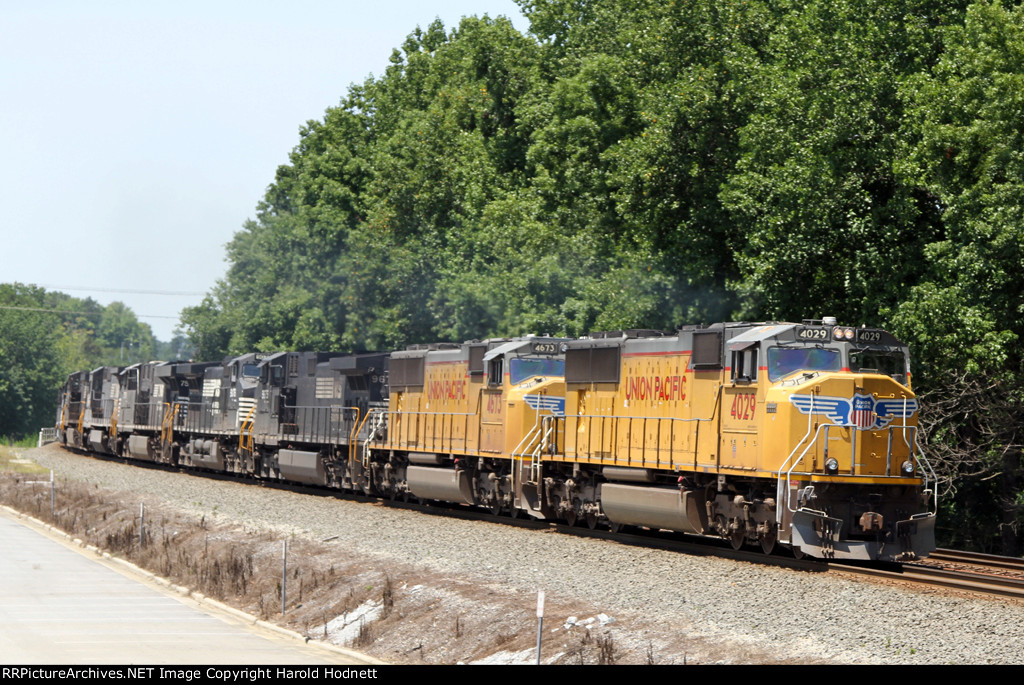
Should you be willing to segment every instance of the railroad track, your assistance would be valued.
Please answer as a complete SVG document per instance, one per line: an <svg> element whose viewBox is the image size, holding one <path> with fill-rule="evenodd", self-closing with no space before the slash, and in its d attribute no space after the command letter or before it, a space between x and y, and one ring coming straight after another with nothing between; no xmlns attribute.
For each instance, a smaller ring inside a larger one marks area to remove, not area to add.
<svg viewBox="0 0 1024 685"><path fill-rule="evenodd" d="M829 568L825 561L812 558L795 559L791 553L779 547L771 554L766 554L750 546L735 551L727 541L690 535L684 533L635 527L628 527L625 532L613 532L606 527L590 528L581 522L574 526L559 522L535 519L525 516L512 517L505 513L495 515L481 508L441 502L406 501L375 495L366 495L360 492L276 480L260 479L240 474L183 467L161 462L135 460L113 455L90 452L63 444L62 449L77 455L138 468L180 473L202 478L239 483L247 483L255 486L304 494L370 503L385 507L417 511L422 514L470 520L484 521L516 527L550 531L570 536L607 540L638 547L662 549L695 556L710 556L771 566L783 567L812 572L826 572Z"/></svg>
<svg viewBox="0 0 1024 685"><path fill-rule="evenodd" d="M749 549L734 550L726 543L701 539L697 540L679 533L645 531L634 534L614 534L609 531L592 531L558 524L551 526L561 533L612 540L620 543L648 547L657 547L685 554L708 555L763 565L779 566L807 572L836 572L885 579L903 583L932 586L987 595L1024 599L1024 559L944 549L938 549L927 559L919 562L891 563L864 565L860 562L832 562L807 558L797 560L785 553L768 555Z"/></svg>
<svg viewBox="0 0 1024 685"><path fill-rule="evenodd" d="M972 552L938 548L929 556L930 560L950 563L974 565L992 569L1002 569L1019 572L1024 575L1024 559Z"/></svg>
<svg viewBox="0 0 1024 685"><path fill-rule="evenodd" d="M1024 559L1020 559L938 548L928 559L919 562L898 564L865 565L861 562L833 562L808 558L800 560L781 550L769 555L753 549L733 550L727 542L670 532L639 529L626 533L523 518L514 519L504 515L497 516L477 509L448 504L404 502L358 493L276 481L241 479L235 474L214 473L151 462L138 462L108 455L98 455L64 447L69 451L99 459L141 467L176 471L219 480L247 481L261 486L309 494L361 501L374 501L383 506L415 510L434 515L490 521L505 525L538 529L548 529L561 534L601 539L648 548L654 547L690 555L713 556L751 563L789 568L809 572L833 572L885 579L897 582L928 585L984 594L1024 599Z"/></svg>
<svg viewBox="0 0 1024 685"><path fill-rule="evenodd" d="M931 586L996 596L1024 599L1024 559L945 549L938 549L925 560L894 565L890 568L872 567L849 564L829 564L830 569L839 572Z"/></svg>

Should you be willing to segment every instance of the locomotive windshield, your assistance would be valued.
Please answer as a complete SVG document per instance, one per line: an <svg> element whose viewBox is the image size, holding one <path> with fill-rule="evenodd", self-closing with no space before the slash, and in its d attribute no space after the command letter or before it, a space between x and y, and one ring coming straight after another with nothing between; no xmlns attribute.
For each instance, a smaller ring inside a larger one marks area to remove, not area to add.
<svg viewBox="0 0 1024 685"><path fill-rule="evenodd" d="M839 371L841 367L841 358L839 350L819 347L808 348L794 347L773 347L768 349L768 369L770 381L774 382L798 371Z"/></svg>
<svg viewBox="0 0 1024 685"><path fill-rule="evenodd" d="M877 373L894 377L901 382L906 372L906 359L900 351L892 351L872 349L862 349L850 351L850 367L852 372Z"/></svg>
<svg viewBox="0 0 1024 685"><path fill-rule="evenodd" d="M538 376L550 376L563 377L565 373L565 363L563 359L547 358L520 358L512 358L510 365L510 384L516 385L530 378Z"/></svg>

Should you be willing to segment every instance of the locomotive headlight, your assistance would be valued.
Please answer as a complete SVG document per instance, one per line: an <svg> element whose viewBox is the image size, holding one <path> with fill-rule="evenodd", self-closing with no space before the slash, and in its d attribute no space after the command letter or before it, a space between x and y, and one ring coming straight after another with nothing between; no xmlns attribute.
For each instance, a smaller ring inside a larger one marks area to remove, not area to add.
<svg viewBox="0 0 1024 685"><path fill-rule="evenodd" d="M837 340L852 340L854 336L854 330L850 328L837 327L833 329L833 338Z"/></svg>
<svg viewBox="0 0 1024 685"><path fill-rule="evenodd" d="M912 461L908 459L902 463L901 468L902 473L906 476L912 476L914 472L914 465Z"/></svg>
<svg viewBox="0 0 1024 685"><path fill-rule="evenodd" d="M848 329L844 329L843 336L846 340L852 340L854 336L854 332L853 329L847 328Z"/></svg>
<svg viewBox="0 0 1024 685"><path fill-rule="evenodd" d="M838 472L839 465L837 459L833 457L829 457L824 464L825 471L830 474L834 474Z"/></svg>

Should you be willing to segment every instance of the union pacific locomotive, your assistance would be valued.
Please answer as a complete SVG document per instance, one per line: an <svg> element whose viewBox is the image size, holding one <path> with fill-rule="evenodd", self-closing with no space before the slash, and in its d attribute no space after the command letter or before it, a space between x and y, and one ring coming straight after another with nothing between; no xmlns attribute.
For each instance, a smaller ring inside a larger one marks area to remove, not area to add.
<svg viewBox="0 0 1024 685"><path fill-rule="evenodd" d="M91 451L196 468L313 484L395 498L445 501L483 507L495 513L619 529L636 526L726 538L734 546L787 547L799 556L894 561L925 557L934 547L934 476L918 444L918 403L911 389L908 348L884 330L841 326L827 319L797 323L726 323L682 328L672 334L637 330L600 333L579 339L536 337L417 345L389 354L290 352L245 355L211 363L156 362L73 373L61 391L58 426L62 442Z"/></svg>

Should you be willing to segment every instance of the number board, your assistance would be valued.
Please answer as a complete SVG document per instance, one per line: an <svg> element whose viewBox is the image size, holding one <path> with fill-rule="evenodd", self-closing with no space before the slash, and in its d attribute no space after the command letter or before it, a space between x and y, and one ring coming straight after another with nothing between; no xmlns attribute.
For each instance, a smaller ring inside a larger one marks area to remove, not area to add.
<svg viewBox="0 0 1024 685"><path fill-rule="evenodd" d="M542 355L552 355L559 354L559 343L555 342L534 342L532 345L532 353Z"/></svg>
<svg viewBox="0 0 1024 685"><path fill-rule="evenodd" d="M856 329L856 338L857 342L866 343L879 343L882 339L884 331L876 329Z"/></svg>
<svg viewBox="0 0 1024 685"><path fill-rule="evenodd" d="M826 327L802 327L797 330L796 336L799 340L810 341L824 341L826 342L830 340L830 328Z"/></svg>

